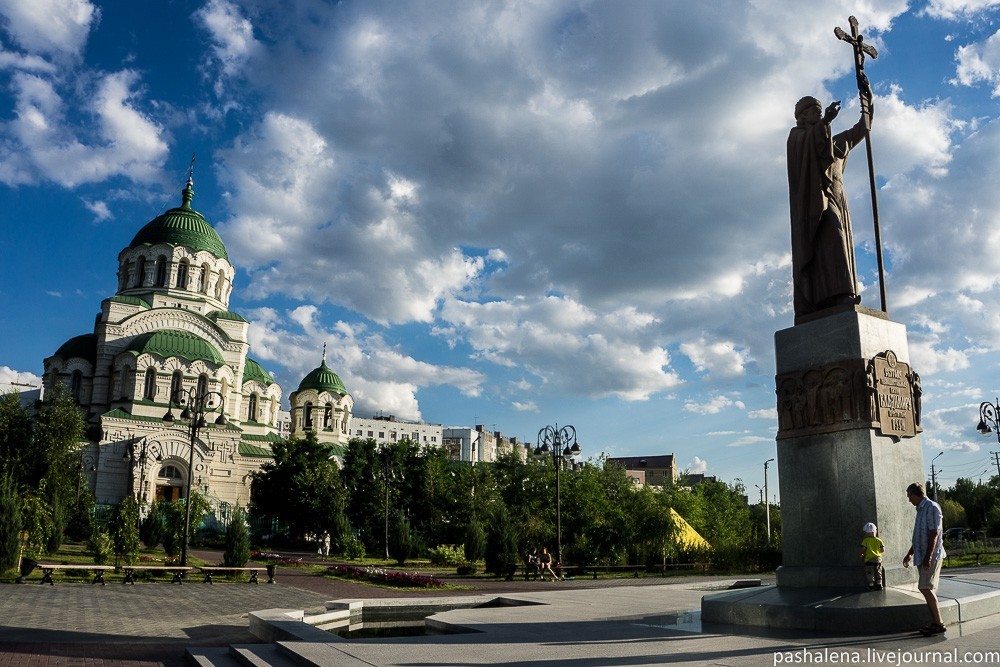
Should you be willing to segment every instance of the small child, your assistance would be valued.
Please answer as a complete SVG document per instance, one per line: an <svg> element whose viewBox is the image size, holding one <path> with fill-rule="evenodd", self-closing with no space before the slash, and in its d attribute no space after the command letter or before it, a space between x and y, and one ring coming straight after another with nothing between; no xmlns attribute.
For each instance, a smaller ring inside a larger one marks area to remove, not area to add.
<svg viewBox="0 0 1000 667"><path fill-rule="evenodd" d="M883 583L882 555L885 549L883 541L877 537L877 526L870 522L863 526L864 537L861 542L861 549L860 554L865 564L867 582L869 590L882 590Z"/></svg>

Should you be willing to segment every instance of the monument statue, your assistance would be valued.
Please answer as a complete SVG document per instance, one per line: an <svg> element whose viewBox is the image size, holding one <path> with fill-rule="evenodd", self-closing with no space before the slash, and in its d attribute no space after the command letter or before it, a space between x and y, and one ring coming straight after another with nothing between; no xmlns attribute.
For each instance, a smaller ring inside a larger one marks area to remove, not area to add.
<svg viewBox="0 0 1000 667"><path fill-rule="evenodd" d="M843 172L850 150L867 138L873 112L871 87L863 72L858 74L858 83L861 94L861 118L853 127L836 135L832 134L831 123L840 112L840 102L833 102L823 111L821 103L814 97L803 97L795 106L796 126L791 129L787 142L787 162L790 197L794 307L796 317L837 305L859 303L852 230L847 198L843 188Z"/></svg>

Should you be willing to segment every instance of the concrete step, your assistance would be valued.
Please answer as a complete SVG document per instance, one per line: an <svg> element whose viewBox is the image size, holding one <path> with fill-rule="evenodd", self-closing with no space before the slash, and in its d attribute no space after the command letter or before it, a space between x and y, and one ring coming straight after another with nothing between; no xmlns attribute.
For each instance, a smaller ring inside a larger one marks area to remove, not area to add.
<svg viewBox="0 0 1000 667"><path fill-rule="evenodd" d="M186 662L194 667L241 667L241 664L231 655L228 647L188 647L185 653Z"/></svg>
<svg viewBox="0 0 1000 667"><path fill-rule="evenodd" d="M242 667L303 667L304 663L296 659L287 653L282 651L274 644L250 644L248 645L233 645L229 647L230 653Z"/></svg>

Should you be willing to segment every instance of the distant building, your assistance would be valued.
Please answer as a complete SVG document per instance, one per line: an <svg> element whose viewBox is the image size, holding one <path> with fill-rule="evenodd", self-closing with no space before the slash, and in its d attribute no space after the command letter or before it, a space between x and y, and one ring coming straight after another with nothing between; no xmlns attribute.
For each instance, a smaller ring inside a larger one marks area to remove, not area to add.
<svg viewBox="0 0 1000 667"><path fill-rule="evenodd" d="M687 488L692 489L702 483L713 483L718 481L717 476L709 476L699 473L691 473L683 476L683 483Z"/></svg>
<svg viewBox="0 0 1000 667"><path fill-rule="evenodd" d="M379 415L369 418L353 417L350 424L352 438L358 438L363 440L372 439L380 443L393 443L406 439L422 445L443 446L443 430L441 425L401 420L392 415L383 416Z"/></svg>
<svg viewBox="0 0 1000 667"><path fill-rule="evenodd" d="M500 431L487 431L484 425L476 425L475 428L461 427L448 427L443 430L443 443L452 459L475 463L486 462L495 462L503 452L514 452L523 460L527 458L528 447L515 437L504 436Z"/></svg>
<svg viewBox="0 0 1000 667"><path fill-rule="evenodd" d="M625 470L627 475L636 480L636 484L661 487L674 484L677 479L677 472L674 454L664 455L608 458L606 463L621 465Z"/></svg>

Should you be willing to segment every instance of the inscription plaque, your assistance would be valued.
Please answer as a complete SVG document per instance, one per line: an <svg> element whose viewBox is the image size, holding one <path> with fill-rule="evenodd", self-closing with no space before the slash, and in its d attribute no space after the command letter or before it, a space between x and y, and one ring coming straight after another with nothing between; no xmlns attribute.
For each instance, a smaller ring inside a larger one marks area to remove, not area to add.
<svg viewBox="0 0 1000 667"><path fill-rule="evenodd" d="M912 384L914 376L908 364L899 361L893 351L889 350L872 359L869 367L875 391L879 429L883 435L898 437L912 437L916 435L917 422L915 416L916 409Z"/></svg>

